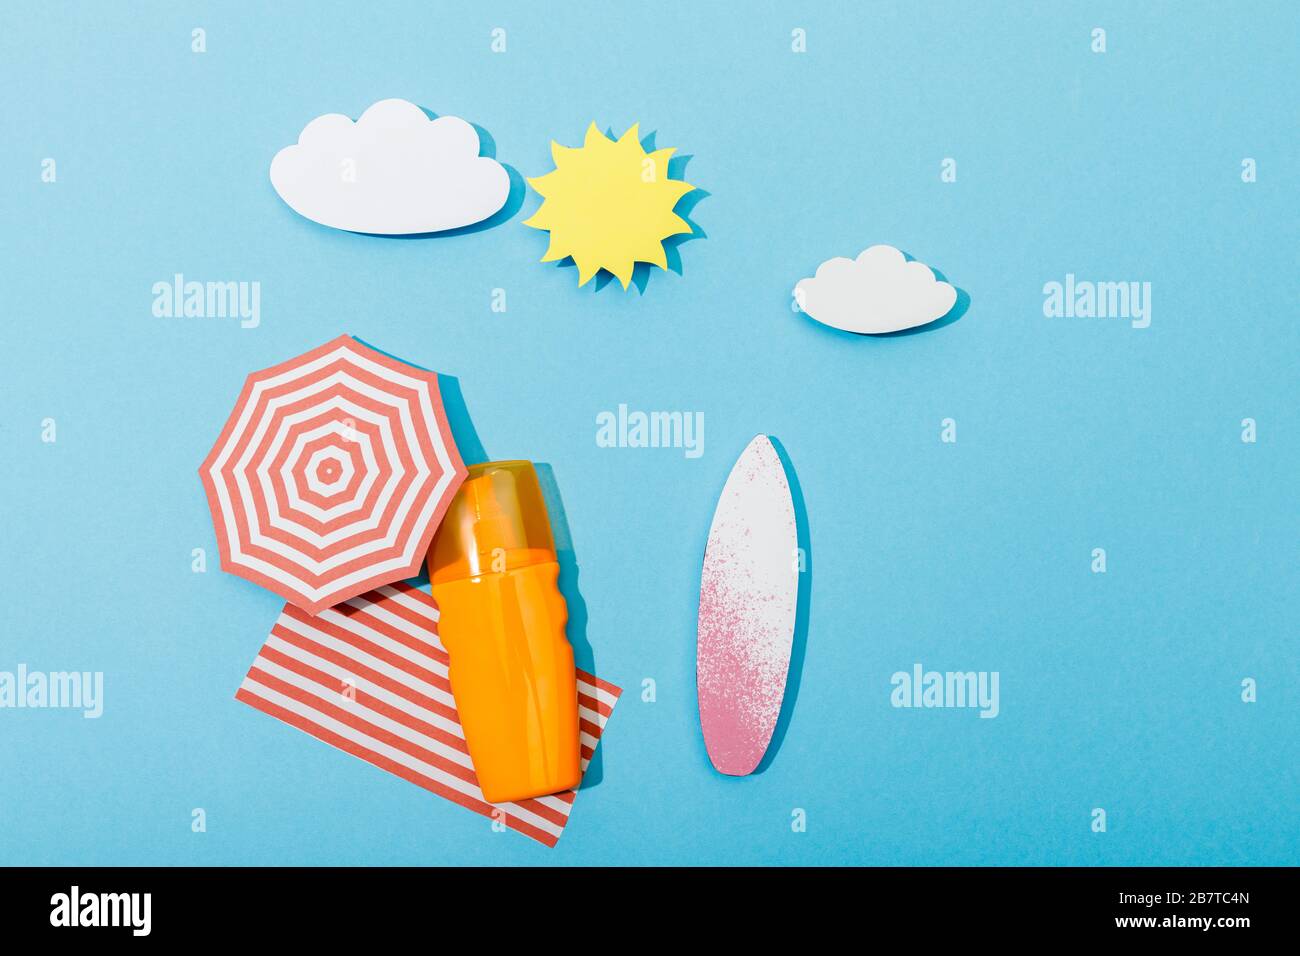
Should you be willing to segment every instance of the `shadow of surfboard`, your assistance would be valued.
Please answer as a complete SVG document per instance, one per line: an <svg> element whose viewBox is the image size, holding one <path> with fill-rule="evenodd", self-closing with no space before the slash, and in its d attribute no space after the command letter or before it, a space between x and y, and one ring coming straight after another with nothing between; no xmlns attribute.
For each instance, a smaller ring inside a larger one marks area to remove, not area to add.
<svg viewBox="0 0 1300 956"><path fill-rule="evenodd" d="M796 520L797 545L804 557L798 588L795 625L784 697L772 738L763 757L751 775L761 774L771 765L784 742L800 690L807 643L813 563L808 518L804 497L790 458L782 443L773 435L768 436L782 464L790 489Z"/></svg>

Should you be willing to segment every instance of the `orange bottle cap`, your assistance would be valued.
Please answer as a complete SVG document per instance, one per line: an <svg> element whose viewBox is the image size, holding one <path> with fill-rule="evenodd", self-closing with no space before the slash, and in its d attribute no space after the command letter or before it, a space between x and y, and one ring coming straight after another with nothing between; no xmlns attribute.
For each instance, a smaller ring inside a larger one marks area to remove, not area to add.
<svg viewBox="0 0 1300 956"><path fill-rule="evenodd" d="M474 577L557 560L546 507L536 472L530 461L516 460L469 465L467 478L452 501L435 535L428 554L428 567L432 583Z"/></svg>

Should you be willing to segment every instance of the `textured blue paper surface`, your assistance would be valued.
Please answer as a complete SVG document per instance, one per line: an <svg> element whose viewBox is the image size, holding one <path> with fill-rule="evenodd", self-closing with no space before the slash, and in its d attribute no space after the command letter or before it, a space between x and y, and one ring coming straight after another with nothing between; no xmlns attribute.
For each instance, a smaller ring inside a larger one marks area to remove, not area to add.
<svg viewBox="0 0 1300 956"><path fill-rule="evenodd" d="M0 182L6 341L0 359L3 620L0 669L103 671L104 713L0 708L0 863L457 863L1300 864L1300 666L1297 655L1296 185L1297 15L1294 5L759 4L742 13L692 4L496 4L485 10L416 3L343 6L9 4L0 16ZM234 702L233 695L283 602L220 569L198 469L247 374L345 333L457 379L484 454L548 462L564 503L586 616L585 664L626 690L602 743L600 781L583 791L557 849L542 848ZM576 288L576 271L539 263L547 237L519 224L541 201L531 193L511 222L460 236L400 241L330 231L294 215L270 189L268 163L311 118L397 95L489 130L499 159L527 177L548 171L550 139L576 145L590 120L619 132L634 122L691 158L686 178L710 193L691 213L708 236L679 246L683 275L654 273L644 293ZM735 455L760 431L779 438L795 469L810 520L810 617L797 702L779 751L759 776L726 780L707 765L694 702L697 578L712 509ZM870 340L830 331L791 311L791 288L825 259L889 242L939 270L971 299L959 322L917 334ZM891 675L919 664L939 671L998 671L1001 713L891 707ZM178 273L195 280L260 282L260 322L154 317L152 285ZM1066 278L1151 282L1151 323L1043 316L1043 285ZM704 412L704 452L597 447L596 415L619 408ZM193 548L207 549L207 573L191 572ZM1107 573L1091 573L1093 548L1106 549ZM1106 53L1091 52L1093 27L1107 30ZM1241 701L1244 678L1257 681L1258 702ZM206 30L206 53L192 53L192 29ZM1242 159L1256 160L1257 182L1242 182ZM940 441L945 418L956 420L957 443ZM1241 441L1244 418L1257 421L1257 442ZM943 159L956 159L957 181L941 181Z"/></svg>

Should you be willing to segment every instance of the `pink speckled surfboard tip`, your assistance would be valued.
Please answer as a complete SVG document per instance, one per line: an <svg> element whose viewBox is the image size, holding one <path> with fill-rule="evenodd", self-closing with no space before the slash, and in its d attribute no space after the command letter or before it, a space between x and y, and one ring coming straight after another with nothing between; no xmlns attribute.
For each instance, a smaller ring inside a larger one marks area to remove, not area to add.
<svg viewBox="0 0 1300 956"><path fill-rule="evenodd" d="M798 581L797 525L789 485L781 460L767 435L758 435L750 442L731 470L715 510L703 564L697 628L697 686L702 731L710 761L719 772L739 777L754 772L770 744L783 702L793 640L797 603Z"/></svg>

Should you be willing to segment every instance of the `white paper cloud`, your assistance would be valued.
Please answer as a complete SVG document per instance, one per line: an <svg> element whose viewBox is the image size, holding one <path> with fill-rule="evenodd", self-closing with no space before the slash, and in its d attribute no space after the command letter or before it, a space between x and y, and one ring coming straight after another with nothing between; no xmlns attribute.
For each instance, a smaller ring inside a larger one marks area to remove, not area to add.
<svg viewBox="0 0 1300 956"><path fill-rule="evenodd" d="M416 105L401 99L387 99L371 105L356 122L341 114L325 114L314 119L303 129L296 144L280 150L271 162L270 179L282 199L299 214L323 225L358 232L395 235L436 232L474 224L491 216L506 204L510 187L508 171L493 159L479 156L479 137L473 126L459 118L445 115L432 120Z"/></svg>
<svg viewBox="0 0 1300 956"><path fill-rule="evenodd" d="M940 318L951 310L957 298L956 288L946 282L938 281L930 268L919 261L908 261L901 251L889 245L874 245L865 250L854 260L842 257L831 258L819 266L814 277L799 280L793 293L802 311L821 323L855 333L882 334L923 325Z"/></svg>

